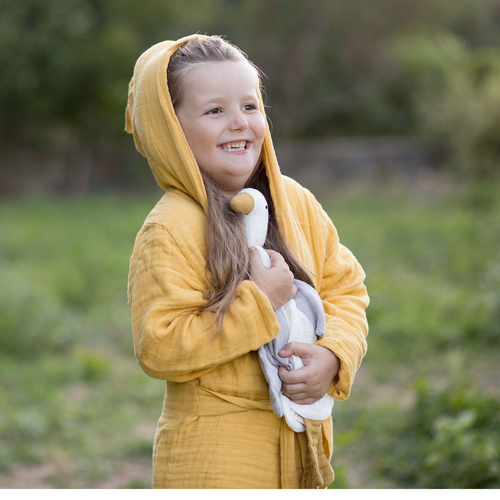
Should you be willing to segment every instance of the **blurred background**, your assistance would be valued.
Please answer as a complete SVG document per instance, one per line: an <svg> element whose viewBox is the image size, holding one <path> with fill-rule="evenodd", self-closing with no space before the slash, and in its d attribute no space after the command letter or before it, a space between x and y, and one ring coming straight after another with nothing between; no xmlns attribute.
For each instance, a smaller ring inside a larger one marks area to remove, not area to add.
<svg viewBox="0 0 500 500"><path fill-rule="evenodd" d="M334 488L500 488L500 408L498 354L500 331L500 0L360 0L353 2L314 0L0 0L0 482L1 488L150 488L152 439L162 406L164 383L147 377L135 362L126 293L128 265L136 233L162 193L130 136L123 131L128 84L137 57L154 43L195 33L220 34L243 49L264 73L265 99L281 169L315 192L338 229L340 238L364 266L370 295L368 353L358 373L351 398L334 406Z"/></svg>

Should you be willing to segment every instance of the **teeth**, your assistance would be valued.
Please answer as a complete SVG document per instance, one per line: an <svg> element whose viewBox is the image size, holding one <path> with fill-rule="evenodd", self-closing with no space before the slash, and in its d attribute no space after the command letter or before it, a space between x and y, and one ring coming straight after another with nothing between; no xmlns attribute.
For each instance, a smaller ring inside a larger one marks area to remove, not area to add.
<svg viewBox="0 0 500 500"><path fill-rule="evenodd" d="M246 145L246 141L241 141L243 142L226 143L222 145L221 146L222 149L226 151L239 151L244 150Z"/></svg>

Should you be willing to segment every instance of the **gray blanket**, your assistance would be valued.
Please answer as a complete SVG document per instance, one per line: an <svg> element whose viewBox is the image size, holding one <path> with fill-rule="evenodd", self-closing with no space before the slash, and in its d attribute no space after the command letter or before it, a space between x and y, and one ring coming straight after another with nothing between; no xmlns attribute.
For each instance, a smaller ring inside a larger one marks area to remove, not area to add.
<svg viewBox="0 0 500 500"><path fill-rule="evenodd" d="M269 385L270 397L270 401L275 414L280 418L284 415L281 397L281 390L282 382L278 375L278 370L280 366L284 366L289 370L293 369L292 358L282 358L277 354L290 342L290 332L288 322L284 313L281 309L277 309L276 315L281 327L280 332L273 340L259 348L258 352L260 363L266 379ZM304 282L297 280L293 280L298 289L297 295L291 300L295 301L297 308L306 316L313 326L318 339L322 337L326 332L326 323L325 316L321 300L315 289Z"/></svg>

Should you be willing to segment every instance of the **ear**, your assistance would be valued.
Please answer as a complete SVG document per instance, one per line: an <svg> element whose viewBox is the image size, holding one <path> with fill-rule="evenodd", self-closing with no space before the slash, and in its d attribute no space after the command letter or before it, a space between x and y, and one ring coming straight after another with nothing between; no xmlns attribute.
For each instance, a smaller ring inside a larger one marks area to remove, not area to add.
<svg viewBox="0 0 500 500"><path fill-rule="evenodd" d="M247 215L254 209L255 203L254 199L249 193L245 192L237 195L231 200L230 205L231 208L234 212L242 214Z"/></svg>

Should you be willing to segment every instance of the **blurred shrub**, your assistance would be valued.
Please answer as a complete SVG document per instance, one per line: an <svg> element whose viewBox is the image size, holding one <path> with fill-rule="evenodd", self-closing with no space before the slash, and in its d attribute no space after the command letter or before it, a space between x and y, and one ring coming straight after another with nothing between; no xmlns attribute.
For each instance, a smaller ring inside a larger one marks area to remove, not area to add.
<svg viewBox="0 0 500 500"><path fill-rule="evenodd" d="M423 379L416 384L416 401L410 409L397 415L397 422L391 422L392 431L384 434L384 442L378 441L377 454L380 458L380 472L395 481L399 487L423 488L500 488L500 401L481 393L470 386L470 382L464 375L466 368L466 357L455 353L448 358L451 366L450 377L440 387L438 382Z"/></svg>
<svg viewBox="0 0 500 500"><path fill-rule="evenodd" d="M338 204L333 201L325 205L337 228L341 239L353 252L362 264L366 272L371 304L367 311L370 329L368 358L375 359L374 369L393 377L393 363L410 362L418 355L427 360L429 349L442 353L459 345L489 349L500 344L500 273L498 261L498 250L500 243L500 201L498 194L499 183L490 182L438 200L427 199L423 202L418 196L403 196L385 190L383 196L375 197L364 193Z"/></svg>
<svg viewBox="0 0 500 500"><path fill-rule="evenodd" d="M2 354L29 358L49 351L56 352L60 351L71 343L71 337L63 324L65 315L59 303L41 287L36 286L33 282L19 277L18 269L4 266L0 275L0 350Z"/></svg>
<svg viewBox="0 0 500 500"><path fill-rule="evenodd" d="M406 46L416 45L402 57L411 66L428 73L433 73L441 64L441 53L456 50L447 42L454 36L463 41L464 46L494 46L499 44L497 6L493 0L419 0L391 0L344 2L293 0L181 0L132 2L128 0L0 0L2 15L0 19L0 60L3 71L0 75L0 102L3 112L0 124L8 133L36 124L39 144L41 129L56 127L57 137L51 141L72 142L107 139L115 142L123 137L123 115L128 85L136 58L154 43L196 32L225 35L249 54L269 78L265 83L269 91L272 118L280 135L310 135L330 133L408 133L414 124L407 119L408 105L404 75L390 61L391 46L409 35ZM438 33L437 50L431 55L414 36L423 32ZM236 18L245 19L245 23L234 23Z"/></svg>
<svg viewBox="0 0 500 500"><path fill-rule="evenodd" d="M109 377L111 370L108 357L103 354L90 351L84 348L78 348L73 355L74 360L78 366L80 374L80 379L86 382L102 381Z"/></svg>
<svg viewBox="0 0 500 500"><path fill-rule="evenodd" d="M496 338L500 337L500 260L492 260L486 272L482 276L481 287L485 290L487 311L488 311L497 327L496 330Z"/></svg>
<svg viewBox="0 0 500 500"><path fill-rule="evenodd" d="M449 164L456 172L474 177L490 176L496 172L500 163L500 136L497 131L500 121L500 50L493 48L483 48L473 49L452 34L443 34L436 37L431 37L419 35L402 38L393 45L393 53L400 71L398 92L405 96L413 113L412 119L418 132L436 142L440 142L446 146L449 152Z"/></svg>
<svg viewBox="0 0 500 500"><path fill-rule="evenodd" d="M427 135L444 142L451 152L449 163L459 172L475 178L489 176L497 172L500 165L500 136L497 131L500 120L500 71L493 72L480 82L476 82L473 75L468 74L466 70L461 70L448 77L442 92L422 93L418 107L420 128Z"/></svg>
<svg viewBox="0 0 500 500"><path fill-rule="evenodd" d="M344 2L297 0L144 0L137 2L126 0L0 0L0 110L0 192L23 193L54 191L79 193L117 186L149 187L154 184L146 163L134 149L133 140L122 130L127 91L135 62L142 52L160 40L175 39L190 33L222 34L246 51L265 73L267 110L276 140L361 135L403 135L426 134L449 148L455 171L485 175L493 171L500 155L494 124L498 117L499 85L495 76L500 42L497 0L389 0Z"/></svg>
<svg viewBox="0 0 500 500"><path fill-rule="evenodd" d="M127 352L131 352L130 324L126 293L128 265L135 235L153 202L148 199L140 209L129 198L130 206L126 210L121 202L111 196L104 199L69 202L48 199L18 200L0 205L0 217L2 221L2 231L0 235L0 353L19 357L36 358L45 353L67 352L75 343L92 342L96 339L112 341L115 335L122 340Z"/></svg>

